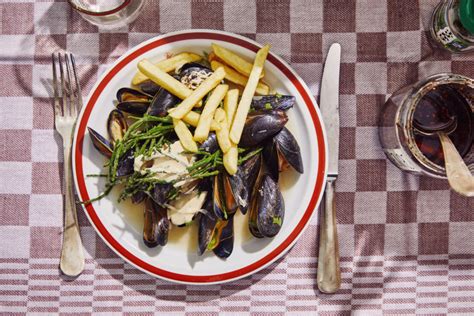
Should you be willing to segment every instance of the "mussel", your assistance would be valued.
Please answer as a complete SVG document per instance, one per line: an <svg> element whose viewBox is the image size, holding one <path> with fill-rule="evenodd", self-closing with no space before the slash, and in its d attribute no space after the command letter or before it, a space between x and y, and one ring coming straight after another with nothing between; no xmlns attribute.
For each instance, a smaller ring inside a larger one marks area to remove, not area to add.
<svg viewBox="0 0 474 316"><path fill-rule="evenodd" d="M154 82L150 80L146 80L138 85L141 91L151 96L153 96L162 88Z"/></svg>
<svg viewBox="0 0 474 316"><path fill-rule="evenodd" d="M89 135L90 133L91 140L95 148L102 154L109 158L111 157L113 149L113 144L93 129L89 127L88 126Z"/></svg>
<svg viewBox="0 0 474 316"><path fill-rule="evenodd" d="M138 204L144 201L147 196L147 193L145 192L146 188L142 188L142 189L138 191L131 196L131 200L133 204Z"/></svg>
<svg viewBox="0 0 474 316"><path fill-rule="evenodd" d="M167 91L167 90L161 88L155 93L154 97L149 106L147 112L149 115L163 117L168 115L168 110L176 105L182 101L180 99Z"/></svg>
<svg viewBox="0 0 474 316"><path fill-rule="evenodd" d="M211 250L220 258L228 258L232 252L234 239L233 236L233 217L226 221L218 220L212 212L199 213L198 226L198 254L201 255L206 251Z"/></svg>
<svg viewBox="0 0 474 316"><path fill-rule="evenodd" d="M252 200L249 211L249 230L256 238L271 237L276 235L280 231L284 218L285 208L283 198L278 185L268 173L264 171L261 171L257 184L253 193Z"/></svg>
<svg viewBox="0 0 474 316"><path fill-rule="evenodd" d="M115 109L110 112L107 122L108 133L110 138L115 145L115 142L122 139L128 127L125 117L121 111L117 109Z"/></svg>
<svg viewBox="0 0 474 316"><path fill-rule="evenodd" d="M126 152L119 158L118 163L116 175L117 177L121 177L131 175L134 171L134 160L135 158L133 149L130 149Z"/></svg>
<svg viewBox="0 0 474 316"><path fill-rule="evenodd" d="M149 247L154 247L158 245L163 246L167 244L168 238L168 234L170 226L170 223L167 216L167 211L165 208L161 207L155 203L152 199L148 198L147 197L145 205L144 218L143 239L144 243Z"/></svg>
<svg viewBox="0 0 474 316"><path fill-rule="evenodd" d="M295 138L287 128L283 128L280 132L271 139L265 146L263 152L264 158L269 171L274 180L278 182L279 176L279 172L284 171L289 166L293 167L297 172L302 173L304 172L303 164L299 146Z"/></svg>
<svg viewBox="0 0 474 316"><path fill-rule="evenodd" d="M281 95L277 94L275 95L271 95L257 96L253 97L251 104L251 108L258 110L263 110L267 109L280 110L286 111L294 106L295 101L295 97L290 95Z"/></svg>
<svg viewBox="0 0 474 316"><path fill-rule="evenodd" d="M177 74L178 74L182 83L192 90L196 89L199 85L213 73L212 70L201 64L194 62L190 62L192 63L187 63L183 65L177 70Z"/></svg>
<svg viewBox="0 0 474 316"><path fill-rule="evenodd" d="M248 114L242 135L238 146L247 147L253 147L258 145L273 136L281 130L287 122L288 118L285 112L280 110L258 110Z"/></svg>
<svg viewBox="0 0 474 316"><path fill-rule="evenodd" d="M237 194L237 198L239 206L241 213L245 215L249 207L253 192L253 191L258 175L262 161L261 155L255 155L249 159L239 166L236 174L230 178L231 184Z"/></svg>
<svg viewBox="0 0 474 316"><path fill-rule="evenodd" d="M207 139L199 146L199 149L207 152L211 154L215 152L219 149L219 147L216 135L215 133L209 133L209 135Z"/></svg>
<svg viewBox="0 0 474 316"><path fill-rule="evenodd" d="M168 198L169 194L173 188L173 185L170 183L156 183L151 193L151 197L155 203L156 203L161 206L166 206L164 205L168 202Z"/></svg>
<svg viewBox="0 0 474 316"><path fill-rule="evenodd" d="M232 184L231 176L226 172L222 172L215 176L214 175L213 188L213 211L217 218L222 220L226 220L235 213L239 206L238 201L238 197L237 186L233 186Z"/></svg>
<svg viewBox="0 0 474 316"><path fill-rule="evenodd" d="M132 114L137 115L141 115L145 114L153 98L152 96L141 91L130 88L122 88L117 91L117 97L118 103L116 107L120 110Z"/></svg>

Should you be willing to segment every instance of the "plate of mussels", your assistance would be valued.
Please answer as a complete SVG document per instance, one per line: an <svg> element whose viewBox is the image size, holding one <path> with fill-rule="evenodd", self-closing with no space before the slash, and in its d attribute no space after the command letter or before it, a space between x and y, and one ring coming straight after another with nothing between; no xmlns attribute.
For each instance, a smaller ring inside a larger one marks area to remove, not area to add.
<svg viewBox="0 0 474 316"><path fill-rule="evenodd" d="M316 103L308 87L287 63L271 52L271 47L231 33L209 30L190 30L171 33L151 39L131 49L115 62L101 77L90 92L76 123L73 147L73 172L77 191L85 213L96 231L110 248L130 264L151 275L175 282L191 284L211 284L227 282L247 276L267 266L285 254L296 242L308 224L321 199L326 176L327 148L323 123Z"/></svg>

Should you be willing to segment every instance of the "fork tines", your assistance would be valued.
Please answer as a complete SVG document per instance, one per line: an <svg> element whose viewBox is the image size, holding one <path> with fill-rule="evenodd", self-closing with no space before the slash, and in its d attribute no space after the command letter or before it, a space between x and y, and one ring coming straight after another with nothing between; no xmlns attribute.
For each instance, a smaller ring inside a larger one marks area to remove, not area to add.
<svg viewBox="0 0 474 316"><path fill-rule="evenodd" d="M65 53L58 52L52 54L53 82L55 116L67 116L76 117L82 105L82 99L80 86L77 75L74 56L70 53L64 52Z"/></svg>

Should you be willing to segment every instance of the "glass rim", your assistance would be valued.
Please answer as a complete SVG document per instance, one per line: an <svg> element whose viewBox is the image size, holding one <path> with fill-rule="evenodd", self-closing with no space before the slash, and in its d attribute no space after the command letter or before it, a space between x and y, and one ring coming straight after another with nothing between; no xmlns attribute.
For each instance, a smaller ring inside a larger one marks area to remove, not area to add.
<svg viewBox="0 0 474 316"><path fill-rule="evenodd" d="M103 16L110 15L116 13L120 11L130 4L132 0L124 0L121 4L114 8L106 11L96 12L85 9L84 8L79 6L72 0L67 0L71 7L81 13L93 16Z"/></svg>

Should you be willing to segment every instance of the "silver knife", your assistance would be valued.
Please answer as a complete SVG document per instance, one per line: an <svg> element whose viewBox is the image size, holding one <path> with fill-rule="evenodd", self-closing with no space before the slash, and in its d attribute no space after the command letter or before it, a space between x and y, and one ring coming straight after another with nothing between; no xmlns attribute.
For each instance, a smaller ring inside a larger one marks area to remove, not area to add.
<svg viewBox="0 0 474 316"><path fill-rule="evenodd" d="M331 45L327 55L322 78L320 97L320 108L326 129L328 142L328 173L322 206L320 225L320 241L318 261L317 280L318 286L321 292L328 293L334 293L340 288L341 280L339 261L339 250L336 224L335 191L335 184L338 174L339 146L339 81L340 69L341 47L337 42Z"/></svg>

